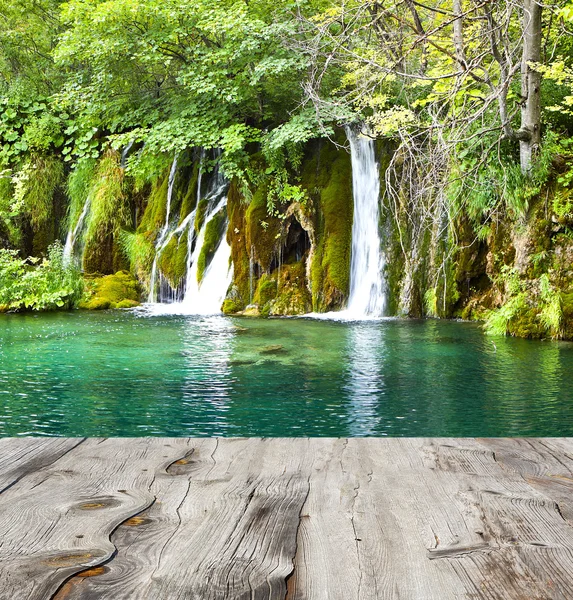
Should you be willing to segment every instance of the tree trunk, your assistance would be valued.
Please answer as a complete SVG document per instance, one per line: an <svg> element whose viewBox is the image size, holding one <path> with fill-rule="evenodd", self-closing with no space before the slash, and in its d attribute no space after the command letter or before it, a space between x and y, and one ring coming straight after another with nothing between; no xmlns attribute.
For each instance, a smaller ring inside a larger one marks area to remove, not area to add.
<svg viewBox="0 0 573 600"><path fill-rule="evenodd" d="M523 0L523 49L521 69L522 99L520 138L520 161L522 172L526 173L530 172L533 157L540 145L541 103L540 92L541 74L533 69L530 65L541 61L541 45L542 41L541 28L542 6L535 0Z"/></svg>
<svg viewBox="0 0 573 600"><path fill-rule="evenodd" d="M460 66L464 71L467 69L467 65L464 47L463 34L463 29L462 16L463 12L462 5L462 0L453 0L453 8L454 16L456 17L453 23L453 38L456 58Z"/></svg>

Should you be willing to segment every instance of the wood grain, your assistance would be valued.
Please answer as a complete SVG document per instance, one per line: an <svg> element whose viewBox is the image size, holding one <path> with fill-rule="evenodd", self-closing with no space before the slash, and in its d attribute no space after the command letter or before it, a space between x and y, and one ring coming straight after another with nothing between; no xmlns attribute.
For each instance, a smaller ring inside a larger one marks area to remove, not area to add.
<svg viewBox="0 0 573 600"><path fill-rule="evenodd" d="M29 439L0 439L0 598L56 600L129 599L254 600L487 599L570 599L573 582L573 440L569 439L258 439Z"/></svg>

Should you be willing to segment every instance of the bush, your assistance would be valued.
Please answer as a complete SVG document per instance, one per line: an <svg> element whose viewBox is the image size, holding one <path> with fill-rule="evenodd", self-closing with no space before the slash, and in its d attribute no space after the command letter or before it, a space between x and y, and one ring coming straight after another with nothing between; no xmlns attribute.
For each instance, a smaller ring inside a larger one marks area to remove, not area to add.
<svg viewBox="0 0 573 600"><path fill-rule="evenodd" d="M13 250L0 249L0 304L6 310L21 310L25 309L38 311L75 308L83 296L83 278L77 269L71 265L65 264L63 257L63 249L61 243L56 243L49 248L48 257L40 261L34 258L22 259L18 257L18 253Z"/></svg>

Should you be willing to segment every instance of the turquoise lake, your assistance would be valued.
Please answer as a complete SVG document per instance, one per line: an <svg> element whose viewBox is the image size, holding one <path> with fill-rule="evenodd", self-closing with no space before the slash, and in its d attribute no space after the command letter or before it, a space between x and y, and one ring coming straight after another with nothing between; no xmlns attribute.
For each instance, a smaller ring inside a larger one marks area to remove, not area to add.
<svg viewBox="0 0 573 600"><path fill-rule="evenodd" d="M486 337L478 325L458 322L385 320L349 323L306 319L256 319L219 317L149 316L130 311L80 312L0 316L0 435L122 436L573 436L573 344Z"/></svg>

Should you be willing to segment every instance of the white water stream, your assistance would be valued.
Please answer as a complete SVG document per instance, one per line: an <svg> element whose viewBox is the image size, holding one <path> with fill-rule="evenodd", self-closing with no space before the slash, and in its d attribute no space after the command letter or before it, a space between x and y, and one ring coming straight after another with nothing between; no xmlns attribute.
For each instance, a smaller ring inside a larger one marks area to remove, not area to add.
<svg viewBox="0 0 573 600"><path fill-rule="evenodd" d="M74 249L83 230L84 224L91 205L90 197L88 196L85 201L82 211L76 224L74 227L70 226L67 235L63 253L64 264L70 265L74 259ZM81 257L78 262L81 264Z"/></svg>
<svg viewBox="0 0 573 600"><path fill-rule="evenodd" d="M371 317L382 317L386 306L386 287L383 274L385 263L381 247L380 226L380 193L379 166L376 161L373 140L362 136L358 136L349 130L348 135L351 151L354 207L352 234L351 267L350 274L350 291L347 312L356 318Z"/></svg>
<svg viewBox="0 0 573 600"><path fill-rule="evenodd" d="M197 279L198 260L204 242L207 224L221 211L225 209L227 204L226 192L228 185L223 176L216 170L212 177L211 183L204 198L207 203L204 220L197 234L195 232L196 222L199 212L195 209L170 236L167 230L161 238L161 246L158 245L158 256L174 234L188 227L188 246L187 271L184 297L182 301L168 304L155 303L150 293L148 309L155 314L159 313L209 315L220 314L221 307L232 279L233 270L230 264L231 249L226 239L226 231L222 234L219 244L211 261L207 267L200 284ZM202 169L200 169L198 179L197 206L201 200ZM152 271L152 282L155 286L153 278L157 279L158 271L157 264Z"/></svg>
<svg viewBox="0 0 573 600"><path fill-rule="evenodd" d="M351 154L354 210L353 215L349 297L346 310L319 314L315 313L306 315L314 318L334 320L357 320L378 319L383 317L387 302L386 282L384 276L385 259L382 250L382 242L380 234L380 190L379 167L375 157L374 141L364 136L358 135L347 127L347 134L350 144Z"/></svg>

